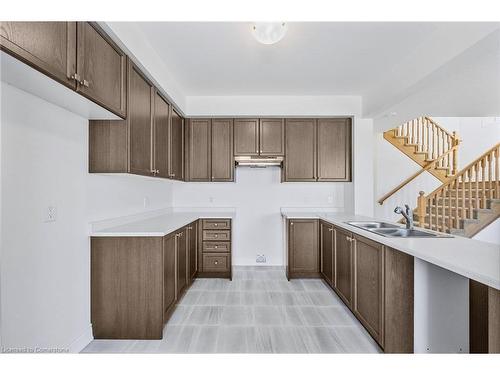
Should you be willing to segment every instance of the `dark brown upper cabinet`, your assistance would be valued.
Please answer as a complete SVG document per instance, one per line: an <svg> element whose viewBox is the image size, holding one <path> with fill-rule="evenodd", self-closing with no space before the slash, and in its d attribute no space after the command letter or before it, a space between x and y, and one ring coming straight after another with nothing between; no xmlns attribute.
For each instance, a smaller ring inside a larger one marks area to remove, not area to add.
<svg viewBox="0 0 500 375"><path fill-rule="evenodd" d="M170 113L171 107L169 103L165 100L161 94L156 91L154 102L154 149L154 174L159 177L169 178L170 146L170 137L169 133L170 125Z"/></svg>
<svg viewBox="0 0 500 375"><path fill-rule="evenodd" d="M80 93L102 106L120 116L125 118L126 112L126 56L116 45L95 23L83 22L78 22L77 29L77 76L78 81L77 89Z"/></svg>
<svg viewBox="0 0 500 375"><path fill-rule="evenodd" d="M190 119L186 134L187 154L187 172L186 181L192 181L205 182L210 181L217 182L234 181L233 133L233 119Z"/></svg>
<svg viewBox="0 0 500 375"><path fill-rule="evenodd" d="M234 119L234 156L248 156L259 155L259 119Z"/></svg>
<svg viewBox="0 0 500 375"><path fill-rule="evenodd" d="M76 89L77 83L73 77L76 72L76 36L77 22L2 22L0 24L0 45L2 50L10 54L34 68L72 89Z"/></svg>
<svg viewBox="0 0 500 375"><path fill-rule="evenodd" d="M285 164L282 180L287 182L314 181L351 181L351 119L347 118L322 119L287 119L285 127Z"/></svg>
<svg viewBox="0 0 500 375"><path fill-rule="evenodd" d="M132 63L129 60L128 77L128 93L129 107L127 119L129 134L129 169L130 173L150 176L156 174L153 165L153 129L154 107L154 86L143 76L141 71Z"/></svg>
<svg viewBox="0 0 500 375"><path fill-rule="evenodd" d="M211 119L190 119L188 123L186 131L187 147L187 180L192 181L210 181L211 177Z"/></svg>
<svg viewBox="0 0 500 375"><path fill-rule="evenodd" d="M100 28L96 23L84 22L0 22L0 43L1 49L82 95L119 116L125 119L126 111L126 56L117 46Z"/></svg>
<svg viewBox="0 0 500 375"><path fill-rule="evenodd" d="M280 156L284 155L285 151L284 140L284 119L260 119L259 122L259 154L265 156Z"/></svg>
<svg viewBox="0 0 500 375"><path fill-rule="evenodd" d="M254 156L258 155L267 156L277 156L284 155L284 119L234 119L234 156Z"/></svg>
<svg viewBox="0 0 500 375"><path fill-rule="evenodd" d="M315 119L287 119L285 130L285 157L284 170L282 174L282 179L287 182L296 181L317 181L317 169L316 134L317 128Z"/></svg>
<svg viewBox="0 0 500 375"><path fill-rule="evenodd" d="M351 177L351 119L347 118L342 118L324 119L322 118L317 120L317 160L317 181L350 181Z"/></svg>
<svg viewBox="0 0 500 375"><path fill-rule="evenodd" d="M128 65L128 92L127 119L123 121L109 120L89 121L89 172L94 173L128 173L184 180L184 119L143 74L138 67L129 60Z"/></svg>
<svg viewBox="0 0 500 375"><path fill-rule="evenodd" d="M184 181L184 118L180 115L179 115L175 109L171 108L170 135L170 166L169 177L176 180Z"/></svg>
<svg viewBox="0 0 500 375"><path fill-rule="evenodd" d="M211 181L234 181L234 168L233 145L233 119L212 119L211 142L211 154L212 158L211 165Z"/></svg>

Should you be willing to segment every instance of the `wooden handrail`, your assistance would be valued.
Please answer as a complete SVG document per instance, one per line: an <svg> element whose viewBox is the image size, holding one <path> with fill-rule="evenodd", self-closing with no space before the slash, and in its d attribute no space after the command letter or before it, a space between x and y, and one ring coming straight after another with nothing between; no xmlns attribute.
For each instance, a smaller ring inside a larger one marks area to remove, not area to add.
<svg viewBox="0 0 500 375"><path fill-rule="evenodd" d="M382 206L383 202L402 188L407 184L424 172L428 170L450 154L455 152L459 145L457 144L436 159L431 161L425 166L394 188L389 192L379 199L378 202Z"/></svg>
<svg viewBox="0 0 500 375"><path fill-rule="evenodd" d="M451 137L455 137L456 135L457 134L451 133L444 128L442 127L431 118L427 116L423 116L423 118L424 118L435 126L441 130L446 134Z"/></svg>
<svg viewBox="0 0 500 375"><path fill-rule="evenodd" d="M484 153L465 167L458 173L452 178L444 184L437 188L426 197L430 197L437 193L438 191L447 187L448 186L460 177L462 176L468 171L482 160L489 154L495 150L496 149L500 147L500 143L497 143L496 145L489 149Z"/></svg>
<svg viewBox="0 0 500 375"><path fill-rule="evenodd" d="M486 208L487 199L500 199L500 144L499 142L473 161L443 184L425 197L424 192L420 192L417 205L418 225L444 232L448 232L452 229L458 229L464 219L470 219L474 217L473 210Z"/></svg>

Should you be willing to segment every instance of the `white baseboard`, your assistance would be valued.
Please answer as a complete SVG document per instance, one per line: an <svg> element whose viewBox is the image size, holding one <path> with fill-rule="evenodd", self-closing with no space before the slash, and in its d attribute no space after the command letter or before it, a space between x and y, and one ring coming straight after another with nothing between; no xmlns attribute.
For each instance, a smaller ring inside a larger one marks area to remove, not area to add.
<svg viewBox="0 0 500 375"><path fill-rule="evenodd" d="M88 327L78 338L76 338L68 347L70 353L78 353L82 351L94 338L93 339L92 327L90 323Z"/></svg>

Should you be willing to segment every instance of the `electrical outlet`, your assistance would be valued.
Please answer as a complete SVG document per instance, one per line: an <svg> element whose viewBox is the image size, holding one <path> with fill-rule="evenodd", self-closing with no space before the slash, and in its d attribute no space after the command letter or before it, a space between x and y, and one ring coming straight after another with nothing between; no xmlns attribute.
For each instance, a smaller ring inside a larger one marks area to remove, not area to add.
<svg viewBox="0 0 500 375"><path fill-rule="evenodd" d="M266 258L264 254L257 254L256 261L256 263L266 263Z"/></svg>
<svg viewBox="0 0 500 375"><path fill-rule="evenodd" d="M53 206L48 206L46 211L45 214L44 222L55 222L57 218L57 208Z"/></svg>
<svg viewBox="0 0 500 375"><path fill-rule="evenodd" d="M150 202L148 197L144 197L143 200L143 204L144 208L150 207L149 206Z"/></svg>
<svg viewBox="0 0 500 375"><path fill-rule="evenodd" d="M331 204L332 202L333 204L333 196L328 196L327 198L327 202Z"/></svg>

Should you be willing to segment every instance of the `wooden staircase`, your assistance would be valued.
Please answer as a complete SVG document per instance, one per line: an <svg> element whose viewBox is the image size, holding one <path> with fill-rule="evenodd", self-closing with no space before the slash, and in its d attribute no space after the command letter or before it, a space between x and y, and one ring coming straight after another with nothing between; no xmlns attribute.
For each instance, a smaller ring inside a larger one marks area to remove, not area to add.
<svg viewBox="0 0 500 375"><path fill-rule="evenodd" d="M455 175L448 177L447 181L427 196L421 191L417 201L417 208L415 214L415 220L418 226L438 231L466 237L472 237L488 225L500 217L500 192L499 163L500 143L498 143Z"/></svg>
<svg viewBox="0 0 500 375"><path fill-rule="evenodd" d="M450 133L429 117L423 116L404 123L396 128L384 132L384 138L423 168L433 161L440 160L428 171L442 182L445 182L456 173L457 167L457 151L449 153L444 158L438 159L444 154L453 148L453 146L458 145L460 141L455 132Z"/></svg>
<svg viewBox="0 0 500 375"><path fill-rule="evenodd" d="M384 132L384 138L402 152L415 162L422 167L419 171L408 178L378 200L381 205L388 198L422 173L427 171L444 183L455 176L457 171L458 151L460 140L455 132L450 133L429 117L423 116L407 122L395 128Z"/></svg>

